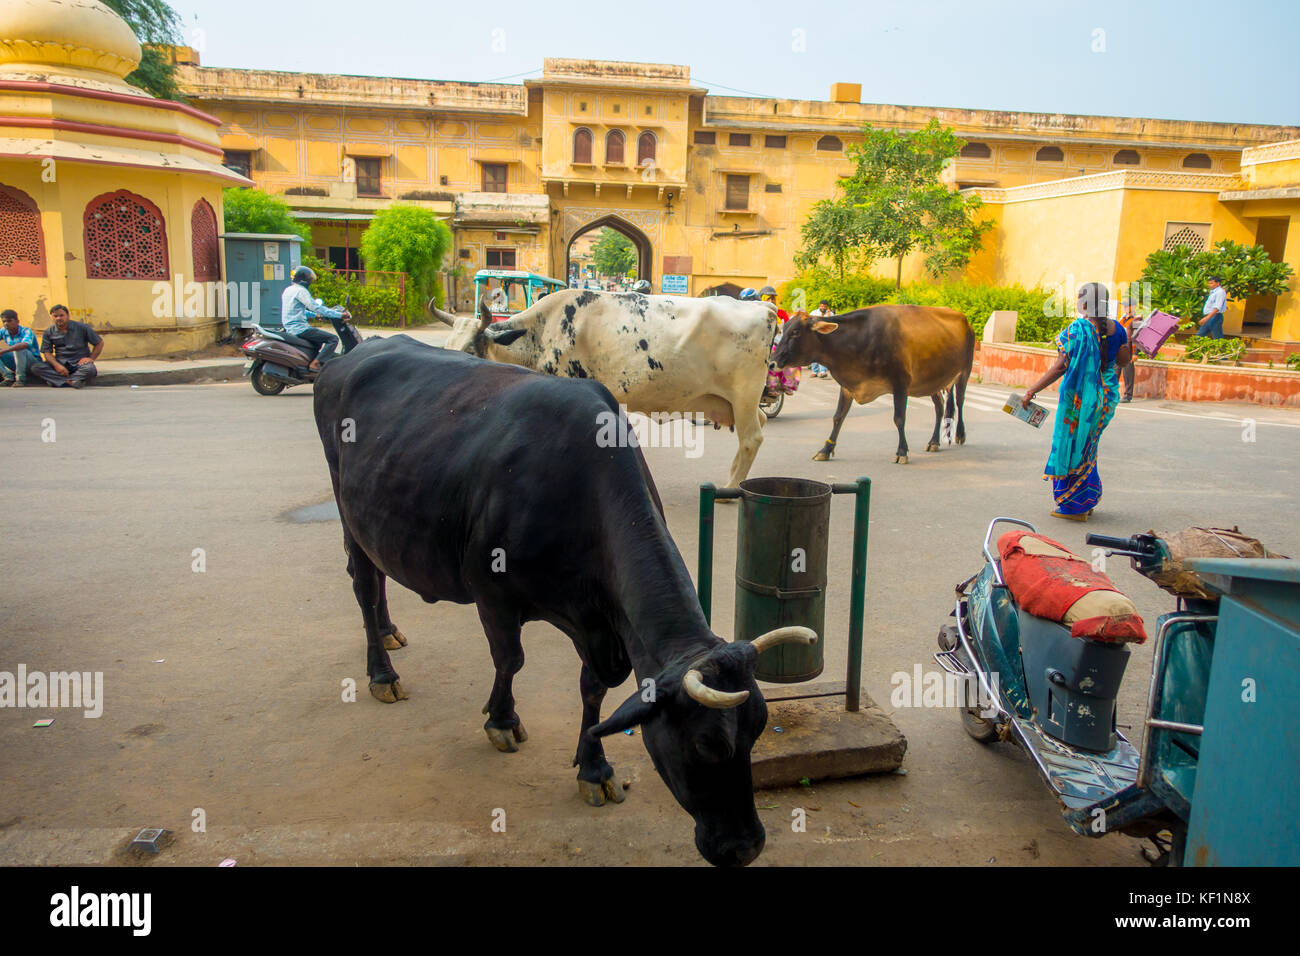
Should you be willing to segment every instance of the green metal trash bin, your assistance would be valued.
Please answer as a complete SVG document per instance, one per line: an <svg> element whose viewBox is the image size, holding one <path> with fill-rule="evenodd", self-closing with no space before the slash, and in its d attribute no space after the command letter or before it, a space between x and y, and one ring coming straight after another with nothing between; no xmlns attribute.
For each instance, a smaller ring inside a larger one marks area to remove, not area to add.
<svg viewBox="0 0 1300 956"><path fill-rule="evenodd" d="M765 477L741 481L737 554L734 640L751 641L764 633L783 626L802 625L824 635L831 486L821 482L799 478ZM824 640L809 646L790 644L777 646L759 655L754 677L767 682L792 683L810 680L821 674L824 664Z"/></svg>

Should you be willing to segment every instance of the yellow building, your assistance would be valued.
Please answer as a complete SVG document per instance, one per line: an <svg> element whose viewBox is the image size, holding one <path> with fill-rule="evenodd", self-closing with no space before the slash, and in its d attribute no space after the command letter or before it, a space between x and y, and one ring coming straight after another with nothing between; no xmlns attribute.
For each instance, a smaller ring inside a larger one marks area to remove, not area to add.
<svg viewBox="0 0 1300 956"><path fill-rule="evenodd" d="M0 252L0 307L16 309L22 322L40 331L50 323L49 307L61 303L105 336L105 357L122 357L199 348L224 336L226 319L221 242L222 187L249 181L223 166L216 119L190 106L154 99L122 80L140 60L140 46L126 23L96 0L6 0L0 11Z"/></svg>
<svg viewBox="0 0 1300 956"><path fill-rule="evenodd" d="M860 139L862 123L909 130L936 118L968 142L944 177L955 188L979 191L996 226L967 275L985 281L1055 285L1073 276L1119 283L1135 279L1147 253L1170 243L1260 242L1299 270L1293 215L1294 154L1273 144L1300 138L1300 128L866 104L857 84L836 83L827 102L714 96L692 83L687 66L547 58L540 78L516 85L307 74L181 66L179 81L196 102L219 118L226 163L272 193L280 193L312 228L316 254L355 268L358 237L375 210L396 199L425 205L450 222L455 238L449 269L458 307L470 306L467 275L480 268L515 268L566 277L575 240L605 225L623 231L639 247L641 277L694 295L778 283L792 277L802 225L815 201L836 195L836 181L853 171L845 148ZM1300 309L1292 292L1273 302L1232 303L1227 325L1281 337L1300 338ZM905 279L921 277L920 261L907 261ZM893 275L893 263L880 263L881 274Z"/></svg>

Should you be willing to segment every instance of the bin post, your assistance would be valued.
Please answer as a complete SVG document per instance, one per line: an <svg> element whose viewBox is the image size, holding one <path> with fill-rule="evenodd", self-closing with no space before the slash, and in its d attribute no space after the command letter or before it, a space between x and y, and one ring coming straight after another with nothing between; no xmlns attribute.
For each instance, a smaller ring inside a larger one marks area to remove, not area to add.
<svg viewBox="0 0 1300 956"><path fill-rule="evenodd" d="M852 483L836 484L832 487L835 493L853 493L855 497L855 509L852 551L848 662L846 680L846 711L855 712L860 709L862 650L865 608L867 546L871 479L864 476Z"/></svg>
<svg viewBox="0 0 1300 956"><path fill-rule="evenodd" d="M700 604L707 624L711 624L711 603L714 524L714 507L716 487L712 482L704 482L700 487L698 559L697 570L697 589Z"/></svg>

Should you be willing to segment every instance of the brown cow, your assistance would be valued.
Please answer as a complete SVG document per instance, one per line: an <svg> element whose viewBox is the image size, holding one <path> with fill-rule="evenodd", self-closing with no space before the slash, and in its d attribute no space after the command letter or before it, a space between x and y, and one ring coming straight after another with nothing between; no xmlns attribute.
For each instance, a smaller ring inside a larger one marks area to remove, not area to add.
<svg viewBox="0 0 1300 956"><path fill-rule="evenodd" d="M894 462L907 464L908 448L904 433L908 396L932 396L936 413L935 428L925 451L938 451L944 410L942 392L947 391L947 418L956 415L956 443L965 444L965 431L962 411L965 389L972 370L975 336L965 316L951 309L905 305L880 305L819 320L798 311L785 326L772 360L776 368L807 365L814 362L824 365L842 388L831 434L814 460L827 461L833 454L838 435L853 400L862 405L888 393L894 397L894 420L900 439Z"/></svg>

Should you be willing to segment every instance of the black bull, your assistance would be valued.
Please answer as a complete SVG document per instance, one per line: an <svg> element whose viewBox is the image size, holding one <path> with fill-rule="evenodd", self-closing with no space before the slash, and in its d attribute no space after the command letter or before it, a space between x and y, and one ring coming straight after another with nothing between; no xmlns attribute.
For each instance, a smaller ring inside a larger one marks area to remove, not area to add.
<svg viewBox="0 0 1300 956"><path fill-rule="evenodd" d="M785 326L772 360L777 368L821 363L842 388L830 436L813 460L827 460L833 455L841 426L854 400L863 405L883 395L892 396L899 441L894 461L907 464L908 450L905 434L907 397L931 396L935 410L935 426L925 451L939 451L941 424L945 411L942 395L947 392L947 417L956 417L955 440L964 445L966 437L963 409L965 390L972 371L975 336L965 316L951 309L905 305L881 305L824 318L797 313Z"/></svg>
<svg viewBox="0 0 1300 956"><path fill-rule="evenodd" d="M390 577L426 600L476 604L497 675L485 709L487 736L498 749L512 752L527 736L513 705L512 680L525 661L519 633L524 622L543 619L570 637L581 659L580 688L583 710L575 760L581 794L593 805L623 800L600 738L639 724L653 763L675 798L694 817L696 846L714 864L747 864L760 853L766 836L754 808L749 751L766 723L766 707L752 674L758 651L777 642L816 639L807 629L783 628L761 644L728 644L709 631L681 556L669 535L657 493L638 446L606 442L601 436L618 435L618 406L606 387L594 381L557 378L432 347L398 336L366 344L327 365L315 385L315 414L342 522L349 569L364 621L371 692L386 703L407 697L387 652L406 642L388 617L384 581ZM599 711L607 689L620 685L634 669L639 688L603 723Z"/></svg>

